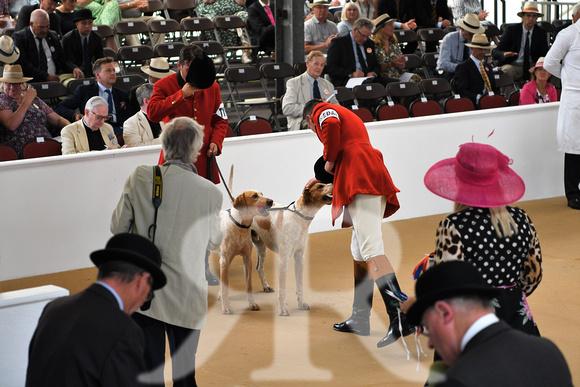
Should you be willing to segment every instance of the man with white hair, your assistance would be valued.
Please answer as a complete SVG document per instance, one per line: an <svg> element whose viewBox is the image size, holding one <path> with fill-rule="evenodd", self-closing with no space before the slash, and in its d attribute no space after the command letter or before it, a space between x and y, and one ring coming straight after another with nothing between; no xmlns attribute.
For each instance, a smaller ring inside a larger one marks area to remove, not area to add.
<svg viewBox="0 0 580 387"><path fill-rule="evenodd" d="M562 78L562 90L557 127L557 138L559 150L565 152L564 165L564 188L569 207L580 211L580 130L577 125L580 114L580 52L578 48L580 44L580 23L576 23L580 17L580 3L577 3L572 9L573 24L559 33L552 47L547 54L544 61L544 69L553 75Z"/></svg>
<svg viewBox="0 0 580 387"><path fill-rule="evenodd" d="M108 118L108 105L106 100L98 96L89 99L86 104L83 118L82 119L64 127L61 132L62 142L62 155L113 149L118 149L119 145L113 130L112 126L105 122Z"/></svg>

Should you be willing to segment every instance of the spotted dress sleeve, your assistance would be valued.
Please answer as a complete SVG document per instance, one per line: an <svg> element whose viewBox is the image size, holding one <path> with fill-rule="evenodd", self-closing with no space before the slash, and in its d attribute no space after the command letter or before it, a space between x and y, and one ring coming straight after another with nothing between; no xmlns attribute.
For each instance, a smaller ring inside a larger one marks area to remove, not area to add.
<svg viewBox="0 0 580 387"><path fill-rule="evenodd" d="M463 246L460 233L447 217L441 221L438 227L436 235L436 242L434 258L434 263L437 264L447 261L460 260L464 260L464 255L462 250Z"/></svg>
<svg viewBox="0 0 580 387"><path fill-rule="evenodd" d="M526 220L530 227L531 236L532 236L528 252L527 260L521 272L520 277L518 282L527 297L532 294L542 280L542 273L543 269L542 260L542 255L538 236L535 228L531 220L526 213Z"/></svg>

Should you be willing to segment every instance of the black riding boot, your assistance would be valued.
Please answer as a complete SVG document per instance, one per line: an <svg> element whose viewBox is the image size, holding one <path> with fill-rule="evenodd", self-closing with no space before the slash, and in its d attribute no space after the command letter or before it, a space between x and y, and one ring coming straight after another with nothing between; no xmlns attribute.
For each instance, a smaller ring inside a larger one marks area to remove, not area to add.
<svg viewBox="0 0 580 387"><path fill-rule="evenodd" d="M348 332L363 336L368 336L370 333L370 321L369 321L372 305L374 282L372 279L367 279L361 280L355 278L354 298L352 314L346 321L334 324L333 326L334 330L341 332Z"/></svg>
<svg viewBox="0 0 580 387"><path fill-rule="evenodd" d="M406 319L406 315L400 311L399 305L399 301L386 293L386 290L396 294L400 289L395 273L389 273L377 279L375 282L384 301L390 320L390 324L386 336L377 343L377 347L381 348L396 342L401 336L401 331L399 327L399 312L400 314L400 320L402 328L402 336L406 336L415 332L415 327L408 323Z"/></svg>
<svg viewBox="0 0 580 387"><path fill-rule="evenodd" d="M205 262L205 276L209 286L217 286L219 285L219 281L217 277L211 273L211 272L209 268L209 259L210 251L206 249Z"/></svg>

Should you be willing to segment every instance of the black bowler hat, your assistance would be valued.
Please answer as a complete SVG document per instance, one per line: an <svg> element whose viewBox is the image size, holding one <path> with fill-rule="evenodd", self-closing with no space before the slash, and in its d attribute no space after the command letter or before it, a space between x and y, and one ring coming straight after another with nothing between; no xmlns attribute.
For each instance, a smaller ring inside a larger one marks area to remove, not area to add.
<svg viewBox="0 0 580 387"><path fill-rule="evenodd" d="M315 162L314 167L315 178L322 183L327 184L332 184L334 179L334 175L330 173L327 172L324 167L326 162L325 161L323 156L322 156Z"/></svg>
<svg viewBox="0 0 580 387"><path fill-rule="evenodd" d="M74 12L74 21L75 23L79 21L91 19L91 20L95 20L96 18L92 16L92 11L89 9L82 9Z"/></svg>
<svg viewBox="0 0 580 387"><path fill-rule="evenodd" d="M470 263L462 261L453 261L441 263L430 269L420 276L416 283L415 291L417 299L407 313L407 320L414 325L420 325L424 311L437 301L453 297L468 295L477 295L485 297L492 298L500 294L500 290L487 285L478 270Z"/></svg>
<svg viewBox="0 0 580 387"><path fill-rule="evenodd" d="M212 86L215 82L216 74L215 66L212 59L204 52L203 53L197 54L191 62L189 68L186 78L186 82L199 89L206 89Z"/></svg>
<svg viewBox="0 0 580 387"><path fill-rule="evenodd" d="M161 255L157 247L149 240L137 234L122 233L114 236L108 241L105 249L95 251L90 254L91 261L98 267L102 263L112 261L124 261L135 265L142 268L151 274L153 281L152 289L156 290L161 288L166 284L167 280L165 275L161 269L162 260Z"/></svg>

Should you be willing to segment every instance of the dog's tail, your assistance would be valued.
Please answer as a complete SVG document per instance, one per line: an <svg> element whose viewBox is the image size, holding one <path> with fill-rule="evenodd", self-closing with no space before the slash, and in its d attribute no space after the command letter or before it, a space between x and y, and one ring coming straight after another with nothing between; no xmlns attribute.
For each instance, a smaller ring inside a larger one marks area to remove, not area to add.
<svg viewBox="0 0 580 387"><path fill-rule="evenodd" d="M233 192L233 178L234 168L234 164L231 165L229 180L228 184L228 188L230 192Z"/></svg>

